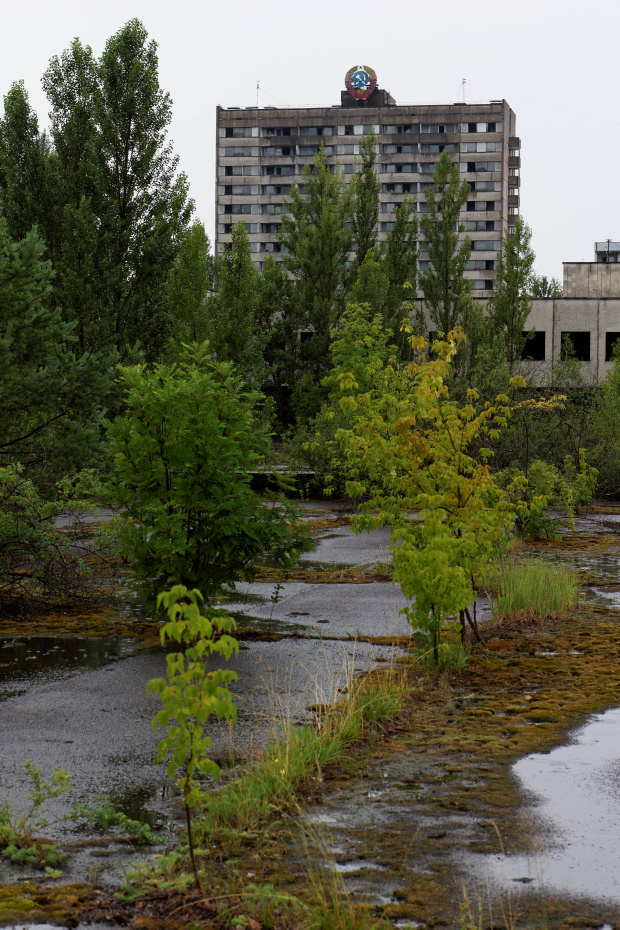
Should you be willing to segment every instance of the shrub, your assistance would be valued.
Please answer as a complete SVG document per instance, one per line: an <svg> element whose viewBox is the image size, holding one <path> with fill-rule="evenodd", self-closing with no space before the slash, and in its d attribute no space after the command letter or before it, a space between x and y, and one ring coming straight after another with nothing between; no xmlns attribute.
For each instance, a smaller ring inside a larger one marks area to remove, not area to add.
<svg viewBox="0 0 620 930"><path fill-rule="evenodd" d="M255 558L266 550L284 566L292 564L303 544L288 524L291 514L288 505L272 506L251 489L251 471L263 465L269 452L269 436L257 412L261 395L245 392L229 364L212 362L207 343L186 347L180 361L172 365L140 366L118 369L126 390L126 413L107 426L115 472L108 492L121 508L118 520L121 554L131 559L138 574L149 579L160 574L174 581L198 586L206 597L241 577L252 579Z"/></svg>

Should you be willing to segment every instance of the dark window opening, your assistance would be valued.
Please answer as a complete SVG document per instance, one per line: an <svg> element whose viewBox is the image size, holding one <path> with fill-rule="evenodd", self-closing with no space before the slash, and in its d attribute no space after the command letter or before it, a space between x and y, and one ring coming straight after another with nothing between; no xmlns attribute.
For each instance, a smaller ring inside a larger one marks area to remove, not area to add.
<svg viewBox="0 0 620 930"><path fill-rule="evenodd" d="M574 332L561 332L561 338L562 342L561 357L565 358L572 355L579 361L590 361L590 332L578 331ZM566 344L572 345L572 352L567 351Z"/></svg>
<svg viewBox="0 0 620 930"><path fill-rule="evenodd" d="M301 331L299 334L300 342L303 344L309 340L315 335L314 331Z"/></svg>
<svg viewBox="0 0 620 930"><path fill-rule="evenodd" d="M522 359L527 359L535 361L544 361L546 349L546 335L545 331L537 331L531 335L527 332L523 332L521 335L527 339L522 351Z"/></svg>
<svg viewBox="0 0 620 930"><path fill-rule="evenodd" d="M609 362L614 360L614 348L620 338L620 332L607 332L605 338L605 361ZM618 346L616 351L620 351L620 346Z"/></svg>
<svg viewBox="0 0 620 930"><path fill-rule="evenodd" d="M485 260L485 270L489 270L493 271L494 270L495 262L494 260Z"/></svg>

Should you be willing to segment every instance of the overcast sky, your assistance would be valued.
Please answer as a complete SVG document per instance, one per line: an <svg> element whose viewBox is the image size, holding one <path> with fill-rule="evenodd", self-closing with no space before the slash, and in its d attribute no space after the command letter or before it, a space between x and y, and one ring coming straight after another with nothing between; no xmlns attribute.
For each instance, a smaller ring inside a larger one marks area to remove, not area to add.
<svg viewBox="0 0 620 930"><path fill-rule="evenodd" d="M159 47L161 87L172 94L174 115L170 135L190 183L198 214L213 240L214 194L215 106L255 106L259 80L259 105L324 106L338 103L348 68L365 63L377 72L379 86L388 90L399 104L454 103L463 77L466 81L466 102L505 98L517 115L517 131L522 141L521 213L532 228L537 272L562 278L562 261L591 261L594 240L620 239L620 180L615 152L620 148L620 114L617 101L620 4L617 0L599 0L591 5L573 0L522 0L518 3L495 0L427 0L417 3L400 0L337 0L312 5L279 0L192 3L188 0L151 0L88 2L81 0L34 0L21 4L4 2L0 35L0 92L3 96L15 80L23 79L42 126L47 125L47 105L40 80L51 56L62 53L76 35L99 55L107 39L132 17L140 18Z"/></svg>

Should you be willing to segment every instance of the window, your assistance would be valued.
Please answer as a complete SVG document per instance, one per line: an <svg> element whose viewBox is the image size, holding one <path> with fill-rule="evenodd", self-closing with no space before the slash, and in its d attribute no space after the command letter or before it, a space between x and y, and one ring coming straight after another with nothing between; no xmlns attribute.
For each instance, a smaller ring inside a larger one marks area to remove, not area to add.
<svg viewBox="0 0 620 930"><path fill-rule="evenodd" d="M268 165L263 167L263 174L270 176L279 176L294 175L295 171L295 165Z"/></svg>
<svg viewBox="0 0 620 930"><path fill-rule="evenodd" d="M470 173L476 172L495 171L501 171L501 162L460 162L460 168L461 172L466 171Z"/></svg>
<svg viewBox="0 0 620 930"><path fill-rule="evenodd" d="M430 144L424 143L420 143L420 152L426 154L438 154L444 151L450 154L458 153L458 147L456 143L434 143Z"/></svg>
<svg viewBox="0 0 620 930"><path fill-rule="evenodd" d="M383 232L390 232L393 230L394 226L394 222L392 221L383 221L380 225L382 233Z"/></svg>
<svg viewBox="0 0 620 930"><path fill-rule="evenodd" d="M408 194L417 192L417 183L413 182L400 183L398 182L393 182L389 183L383 183L381 186L381 193L403 193Z"/></svg>
<svg viewBox="0 0 620 930"><path fill-rule="evenodd" d="M276 147L272 146L267 146L262 149L262 155L267 157L295 156L295 147L293 146Z"/></svg>
<svg viewBox="0 0 620 930"><path fill-rule="evenodd" d="M252 137L253 133L252 131L252 127L225 127L225 138L243 138Z"/></svg>
<svg viewBox="0 0 620 930"><path fill-rule="evenodd" d="M226 212L234 215L245 214L251 214L251 205L247 204L232 204L227 206Z"/></svg>
<svg viewBox="0 0 620 930"><path fill-rule="evenodd" d="M345 164L342 166L342 170L345 175L350 175L354 174L354 167L356 167L352 164Z"/></svg>
<svg viewBox="0 0 620 930"><path fill-rule="evenodd" d="M279 254L282 250L281 243L261 242L259 245L259 251L266 253Z"/></svg>
<svg viewBox="0 0 620 930"><path fill-rule="evenodd" d="M420 124L420 133L431 133L435 134L452 133L456 132L457 128L456 124Z"/></svg>
<svg viewBox="0 0 620 930"><path fill-rule="evenodd" d="M420 164L420 169L421 173L430 173L432 174L435 168L436 163L432 162L424 162Z"/></svg>
<svg viewBox="0 0 620 930"><path fill-rule="evenodd" d="M270 127L268 128L262 128L262 135L266 137L273 136L291 136L291 127Z"/></svg>
<svg viewBox="0 0 620 930"><path fill-rule="evenodd" d="M277 194L287 196L290 194L291 189L291 185L285 185L271 184L269 185L262 185L261 193L264 195L268 195Z"/></svg>
<svg viewBox="0 0 620 930"><path fill-rule="evenodd" d="M307 136L324 136L333 135L333 127L323 126L299 126L299 134Z"/></svg>
<svg viewBox="0 0 620 930"><path fill-rule="evenodd" d="M468 133L500 132L501 132L503 126L502 122L470 122L461 124L461 132Z"/></svg>
<svg viewBox="0 0 620 930"><path fill-rule="evenodd" d="M299 331L299 339L302 344L310 340L314 335L314 331Z"/></svg>
<svg viewBox="0 0 620 930"><path fill-rule="evenodd" d="M605 336L605 362L613 361L614 357L614 347L620 339L620 332L607 332ZM620 345L618 345L616 349L620 350Z"/></svg>
<svg viewBox="0 0 620 930"><path fill-rule="evenodd" d="M359 144L347 144L345 145L338 145L336 149L337 154L351 155L355 155L359 154Z"/></svg>
<svg viewBox="0 0 620 930"><path fill-rule="evenodd" d="M260 226L260 233L267 234L275 234L280 224L278 223L261 223Z"/></svg>
<svg viewBox="0 0 620 930"><path fill-rule="evenodd" d="M499 192L501 189L501 181L470 181L470 187L472 191L490 191Z"/></svg>
<svg viewBox="0 0 620 930"><path fill-rule="evenodd" d="M482 270L493 271L495 263L494 260L476 259L472 259L467 263L466 268L468 270Z"/></svg>
<svg viewBox="0 0 620 930"><path fill-rule="evenodd" d="M422 271L426 270L431 266L431 262L428 260L419 260L418 263L418 267L420 271Z"/></svg>
<svg viewBox="0 0 620 930"><path fill-rule="evenodd" d="M474 280L472 283L475 290L479 290L490 291L493 289L493 280Z"/></svg>
<svg viewBox="0 0 620 930"><path fill-rule="evenodd" d="M225 234L232 234L232 229L235 224L218 224L218 232ZM256 232L256 224L251 224L245 223L245 229L248 234Z"/></svg>
<svg viewBox="0 0 620 930"><path fill-rule="evenodd" d="M258 188L250 185L225 185L223 192L226 195L232 195L237 196L248 195L258 193Z"/></svg>
<svg viewBox="0 0 620 930"><path fill-rule="evenodd" d="M476 251L490 251L499 250L499 240L474 240L472 243L472 249Z"/></svg>
<svg viewBox="0 0 620 930"><path fill-rule="evenodd" d="M417 144L387 144L383 146L383 154L396 154L417 152Z"/></svg>
<svg viewBox="0 0 620 930"><path fill-rule="evenodd" d="M259 171L258 165L237 165L235 166L226 166L222 169L220 165L220 173L222 173L226 176L251 176L258 175Z"/></svg>
<svg viewBox="0 0 620 930"><path fill-rule="evenodd" d="M561 332L561 357L566 358L567 356L574 355L578 361L590 361L590 332L577 331L571 332Z"/></svg>
<svg viewBox="0 0 620 930"><path fill-rule="evenodd" d="M526 342L522 349L521 358L534 361L545 361L546 355L546 335L545 331L537 331L531 334L523 331L522 336L526 338Z"/></svg>

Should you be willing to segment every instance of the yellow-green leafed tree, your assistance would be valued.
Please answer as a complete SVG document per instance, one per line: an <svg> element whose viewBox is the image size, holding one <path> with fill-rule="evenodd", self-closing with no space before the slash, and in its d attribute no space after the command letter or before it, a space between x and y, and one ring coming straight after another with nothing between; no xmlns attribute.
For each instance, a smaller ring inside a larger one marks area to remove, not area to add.
<svg viewBox="0 0 620 930"><path fill-rule="evenodd" d="M413 629L418 650L435 666L445 665L448 647L440 637L448 621L459 616L463 639L467 620L478 636L476 622L469 610L484 572L513 522L513 507L492 476L488 463L492 454L484 441L495 439L509 416L508 398L501 394L494 404L477 408L478 392L470 389L465 405L451 399L445 381L458 344L464 337L459 329L433 345L433 358L428 357L426 341L414 336L410 342L418 357L412 364L393 371L382 396L348 394L342 404L359 410L351 429L341 436L351 460L368 479L348 483L349 493L368 498L354 524L358 531L387 524L391 526L395 577L409 603L404 611ZM350 378L341 377L342 388L351 388Z"/></svg>

